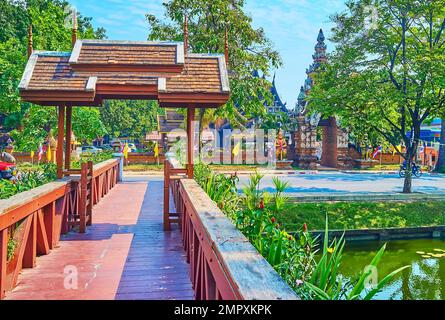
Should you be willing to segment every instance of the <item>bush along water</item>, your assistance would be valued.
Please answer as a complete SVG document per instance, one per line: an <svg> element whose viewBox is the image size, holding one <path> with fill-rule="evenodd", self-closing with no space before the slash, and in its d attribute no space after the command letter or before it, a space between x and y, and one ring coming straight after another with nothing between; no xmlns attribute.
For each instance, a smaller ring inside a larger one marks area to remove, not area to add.
<svg viewBox="0 0 445 320"><path fill-rule="evenodd" d="M4 180L6 179L0 180L0 199L6 199L14 195L22 192L27 191L42 185L56 180L56 166L53 164L45 164L38 170L20 172L19 179L16 181Z"/></svg>
<svg viewBox="0 0 445 320"><path fill-rule="evenodd" d="M345 300L372 299L386 283L390 282L399 272L407 267L399 269L384 277L380 282L369 285L369 279L384 254L386 245L378 252L367 268L359 274L358 279L344 283L339 273L345 241L343 237L330 243L328 238L327 219L325 237L321 245L319 239L312 238L305 223L293 236L285 231L275 218L288 199L283 194L288 185L277 178L272 179L276 190L273 194L261 190L260 185L263 176L257 173L252 175L248 184L242 188L242 196L238 192L237 186L238 178L236 174L229 176L213 173L209 167L203 164L198 164L195 168L195 180L218 206L233 222L236 226L249 240L259 252L266 259L297 294L304 299ZM317 248L322 246L322 252Z"/></svg>

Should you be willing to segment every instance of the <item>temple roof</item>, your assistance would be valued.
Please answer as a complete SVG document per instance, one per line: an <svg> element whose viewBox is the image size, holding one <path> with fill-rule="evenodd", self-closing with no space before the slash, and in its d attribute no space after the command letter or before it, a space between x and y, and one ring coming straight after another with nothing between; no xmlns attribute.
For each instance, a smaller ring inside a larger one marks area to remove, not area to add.
<svg viewBox="0 0 445 320"><path fill-rule="evenodd" d="M162 107L219 107L228 101L230 92L226 63L223 55L201 55L189 54L184 59L183 43L110 41L104 40L78 40L72 53L58 52L34 52L28 62L19 88L22 98L26 101L42 105L55 105L64 104L76 106L91 105L100 105L103 99L157 99Z"/></svg>
<svg viewBox="0 0 445 320"><path fill-rule="evenodd" d="M78 40L73 50L70 62L75 70L86 70L90 71L96 69L102 71L106 70L113 71L129 70L134 71L147 71L152 72L156 71L167 72L181 72L184 64L184 49L182 43L168 42L147 42L125 41L93 40Z"/></svg>
<svg viewBox="0 0 445 320"><path fill-rule="evenodd" d="M34 51L29 60L25 72L19 85L19 89L24 100L29 100L27 99L33 96L37 104L42 99L49 102L56 101L62 96L69 98L72 101L93 102L95 99L95 90L97 78L87 75L75 75L69 64L70 53Z"/></svg>
<svg viewBox="0 0 445 320"><path fill-rule="evenodd" d="M276 87L276 82L275 80L276 76L274 75L272 83L272 87L271 87L270 91L273 96L274 100L273 105L279 107L282 112L287 113L288 111L288 110L285 103L283 103L278 93L278 91Z"/></svg>

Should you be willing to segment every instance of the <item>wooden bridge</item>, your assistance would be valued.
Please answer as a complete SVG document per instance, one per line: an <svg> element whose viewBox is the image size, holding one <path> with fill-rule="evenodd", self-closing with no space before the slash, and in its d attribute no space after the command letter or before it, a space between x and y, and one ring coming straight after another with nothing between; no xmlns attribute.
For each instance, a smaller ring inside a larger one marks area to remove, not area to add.
<svg viewBox="0 0 445 320"><path fill-rule="evenodd" d="M295 295L274 270L208 197L195 181L184 177L179 179L171 164L166 165L176 176L168 176L170 210L163 210L163 177L136 177L123 179L121 183L115 184L117 177L114 173L119 162L112 160L105 164L93 167L93 180L91 192L97 203L92 210L91 225L86 227L86 233L79 233L79 226L71 228L68 222L72 203L82 200L73 195L75 190L66 186L82 179L75 177L65 179L0 202L0 227L1 241L0 280L2 297L6 299L91 299L110 300L114 299L137 300L193 299L208 300L237 299L296 299ZM15 232L22 237L13 259L6 257L8 233L18 220L25 221L21 223L22 232ZM175 211L176 222L170 221L171 231L164 231L165 212Z"/></svg>

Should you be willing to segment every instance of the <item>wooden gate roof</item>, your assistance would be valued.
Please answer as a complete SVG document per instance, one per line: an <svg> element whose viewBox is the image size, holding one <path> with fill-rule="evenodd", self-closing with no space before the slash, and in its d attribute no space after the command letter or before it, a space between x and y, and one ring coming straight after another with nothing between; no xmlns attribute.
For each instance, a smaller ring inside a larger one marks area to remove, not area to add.
<svg viewBox="0 0 445 320"><path fill-rule="evenodd" d="M188 54L184 58L184 47L182 43L157 42L140 42L97 40L78 40L72 52L50 52L34 51L28 62L19 88L22 99L36 104L48 106L65 104L75 106L101 106L103 99L157 99L162 107L218 107L227 102L230 93L226 63L223 55L204 55Z"/></svg>

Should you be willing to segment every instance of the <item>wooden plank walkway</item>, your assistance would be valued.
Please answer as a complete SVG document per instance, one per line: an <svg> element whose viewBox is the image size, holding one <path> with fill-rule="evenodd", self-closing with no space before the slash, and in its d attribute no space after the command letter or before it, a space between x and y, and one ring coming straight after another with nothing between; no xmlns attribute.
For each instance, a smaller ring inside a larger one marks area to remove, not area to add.
<svg viewBox="0 0 445 320"><path fill-rule="evenodd" d="M63 237L59 248L53 250L49 255L38 258L36 268L23 270L17 287L5 299L57 300L84 299L108 300L119 299L133 300L166 299L193 299L194 295L189 276L189 269L181 243L181 236L178 230L167 233L162 231L162 201L163 182L159 180L137 179L128 178L124 183L118 184L93 210L93 226L89 227L86 234L71 233Z"/></svg>

